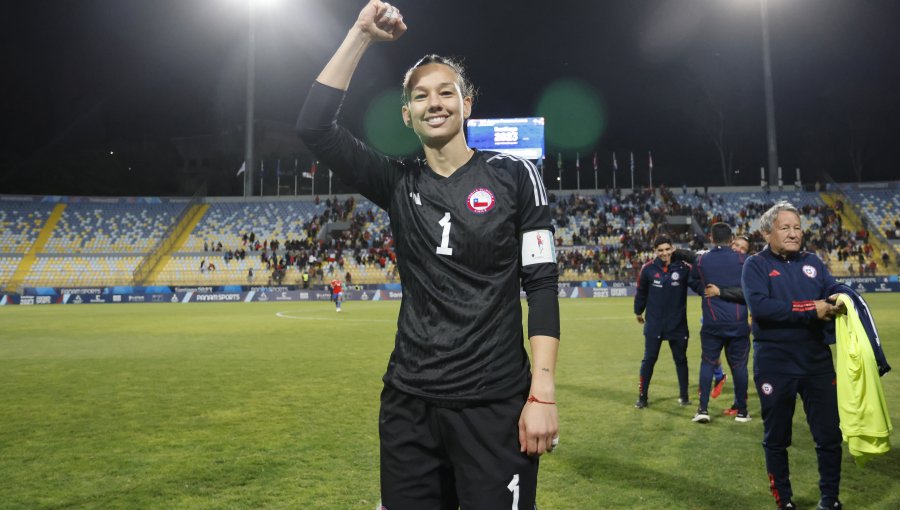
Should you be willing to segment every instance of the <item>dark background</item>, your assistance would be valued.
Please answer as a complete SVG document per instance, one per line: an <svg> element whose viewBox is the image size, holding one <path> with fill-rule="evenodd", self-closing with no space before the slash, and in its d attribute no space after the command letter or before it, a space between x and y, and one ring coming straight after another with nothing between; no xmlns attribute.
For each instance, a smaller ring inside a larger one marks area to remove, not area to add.
<svg viewBox="0 0 900 510"><path fill-rule="evenodd" d="M375 46L364 58L343 108L344 123L365 138L364 121L373 96L398 87L404 70L427 52L462 57L479 91L474 115L481 118L535 116L543 92L558 79L574 79L592 89L602 107L604 130L594 142L577 149L548 141L545 167L555 178L557 153L563 153L563 187L575 188L574 152L581 153L582 186L594 185L590 157L598 152L602 186L610 182L611 153L618 155L619 184L627 183L628 152L635 152L638 184L647 184L647 151L653 151L655 184L682 185L759 184L759 168L766 165L765 121L759 0L654 0L578 1L396 0L410 30L399 42ZM222 194L240 193L240 179L233 176L243 158L248 13L246 0L58 0L21 3L6 9L3 32L2 144L0 148L0 193L150 195L191 193L178 177L194 164L208 177L224 181ZM898 2L887 0L768 0L779 155L788 182L799 166L805 182L895 180L899 174L895 147L900 141L900 73L896 56L900 43ZM285 0L259 10L257 19L256 117L289 130L313 79L340 42L362 5L363 1ZM178 140L193 143L205 136L217 140L217 158L186 160ZM268 149L262 144L257 157L305 158L302 150ZM548 130L566 120L548 117Z"/></svg>

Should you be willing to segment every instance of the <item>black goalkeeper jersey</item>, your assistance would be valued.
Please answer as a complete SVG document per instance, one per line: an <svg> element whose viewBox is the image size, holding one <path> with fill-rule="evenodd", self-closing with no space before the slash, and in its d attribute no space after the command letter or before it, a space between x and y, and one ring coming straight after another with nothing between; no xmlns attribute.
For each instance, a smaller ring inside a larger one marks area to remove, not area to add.
<svg viewBox="0 0 900 510"><path fill-rule="evenodd" d="M403 292L394 349L383 381L403 392L438 401L472 402L503 399L529 390L530 368L523 337L520 285L528 292L557 292L558 273L555 261L550 213L541 177L533 163L504 154L476 151L469 161L446 179L432 171L424 160L397 160L377 153L335 122L345 92L317 83L311 89L298 120L298 133L310 149L345 182L389 213ZM529 334L559 337L558 323L555 328L530 329Z"/></svg>

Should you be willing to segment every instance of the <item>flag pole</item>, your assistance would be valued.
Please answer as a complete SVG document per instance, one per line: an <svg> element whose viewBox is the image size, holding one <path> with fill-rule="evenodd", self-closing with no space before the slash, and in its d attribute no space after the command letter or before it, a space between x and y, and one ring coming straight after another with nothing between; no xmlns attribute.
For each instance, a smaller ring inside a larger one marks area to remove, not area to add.
<svg viewBox="0 0 900 510"><path fill-rule="evenodd" d="M559 152L558 155L558 162L557 160L558 166L558 188L561 192L562 188L561 176L562 164L562 159L561 152Z"/></svg>
<svg viewBox="0 0 900 510"><path fill-rule="evenodd" d="M246 175L242 177L242 196L246 197L247 176ZM236 175L239 176L246 172L246 160L244 160Z"/></svg>
<svg viewBox="0 0 900 510"><path fill-rule="evenodd" d="M635 188L634 183L634 159L633 152L631 152L630 155L630 164L631 184L631 188L633 192Z"/></svg>
<svg viewBox="0 0 900 510"><path fill-rule="evenodd" d="M580 191L580 155L577 151L576 154L576 189Z"/></svg>
<svg viewBox="0 0 900 510"><path fill-rule="evenodd" d="M617 163L614 151L613 154L613 190L615 193L616 185L617 164Z"/></svg>

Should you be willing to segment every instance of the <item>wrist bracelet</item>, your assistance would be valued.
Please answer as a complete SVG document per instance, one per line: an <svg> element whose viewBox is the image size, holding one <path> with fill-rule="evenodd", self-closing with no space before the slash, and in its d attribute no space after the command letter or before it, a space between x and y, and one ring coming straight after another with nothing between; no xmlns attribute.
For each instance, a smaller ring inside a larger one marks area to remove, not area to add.
<svg viewBox="0 0 900 510"><path fill-rule="evenodd" d="M528 397L527 402L539 403L542 404L554 405L557 403L554 401L543 401L539 399L533 395L532 395Z"/></svg>

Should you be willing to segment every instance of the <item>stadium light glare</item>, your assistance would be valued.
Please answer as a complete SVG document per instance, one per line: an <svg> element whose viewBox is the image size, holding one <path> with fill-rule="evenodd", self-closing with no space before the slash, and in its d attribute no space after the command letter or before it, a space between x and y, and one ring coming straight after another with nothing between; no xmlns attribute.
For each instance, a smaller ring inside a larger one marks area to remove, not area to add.
<svg viewBox="0 0 900 510"><path fill-rule="evenodd" d="M281 3L281 0L231 0L230 3L235 4L236 8L245 8L249 7L252 8L258 6L265 8L268 8L276 6Z"/></svg>

